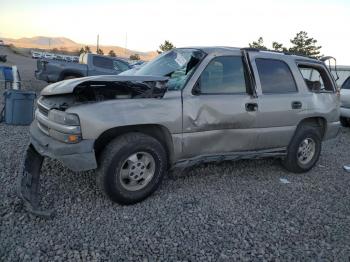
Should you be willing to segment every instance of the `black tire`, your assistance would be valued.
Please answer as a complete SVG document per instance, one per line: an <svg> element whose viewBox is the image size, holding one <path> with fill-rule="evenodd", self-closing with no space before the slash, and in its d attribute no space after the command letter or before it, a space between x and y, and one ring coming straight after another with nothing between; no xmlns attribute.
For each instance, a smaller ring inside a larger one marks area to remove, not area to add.
<svg viewBox="0 0 350 262"><path fill-rule="evenodd" d="M343 127L349 127L350 126L350 122L349 118L341 117L340 118L340 122Z"/></svg>
<svg viewBox="0 0 350 262"><path fill-rule="evenodd" d="M69 76L64 76L63 80L66 80L78 78L78 76L68 75Z"/></svg>
<svg viewBox="0 0 350 262"><path fill-rule="evenodd" d="M312 126L307 125L303 125L298 128L288 147L287 154L286 158L282 162L285 168L289 171L296 173L303 173L308 171L315 165L319 158L321 150L322 145L322 141L320 132L319 128ZM313 155L311 159L306 163L302 163L298 157L298 151L303 141L308 139L312 139L309 141L314 141L315 145L315 150Z"/></svg>
<svg viewBox="0 0 350 262"><path fill-rule="evenodd" d="M161 143L152 137L141 133L129 133L113 139L104 149L100 157L99 166L97 173L97 183L100 188L112 201L126 205L133 204L142 201L156 190L160 184L167 170L167 160L166 153ZM127 190L123 184L121 174L123 166L129 157L138 152L145 152L154 158L154 173L152 177L143 188L133 191Z"/></svg>

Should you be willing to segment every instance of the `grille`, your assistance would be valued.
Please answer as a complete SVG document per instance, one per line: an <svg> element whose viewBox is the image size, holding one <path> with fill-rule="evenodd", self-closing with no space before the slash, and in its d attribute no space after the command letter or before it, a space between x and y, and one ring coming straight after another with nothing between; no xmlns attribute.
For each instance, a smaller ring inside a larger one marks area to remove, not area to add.
<svg viewBox="0 0 350 262"><path fill-rule="evenodd" d="M47 117L48 117L49 109L45 108L44 106L39 103L37 105L40 113Z"/></svg>

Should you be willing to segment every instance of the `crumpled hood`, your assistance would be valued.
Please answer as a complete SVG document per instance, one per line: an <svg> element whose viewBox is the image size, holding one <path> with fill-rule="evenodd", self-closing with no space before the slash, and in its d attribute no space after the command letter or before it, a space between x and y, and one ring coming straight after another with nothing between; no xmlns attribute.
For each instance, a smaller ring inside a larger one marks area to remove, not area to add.
<svg viewBox="0 0 350 262"><path fill-rule="evenodd" d="M74 88L82 83L92 81L97 82L102 81L100 82L111 81L111 82L118 81L118 82L125 81L143 82L162 81L167 81L169 77L157 76L144 76L128 75L130 76L124 75L101 75L99 76L92 76L73 79L65 80L55 83L51 84L47 86L41 91L41 95L47 96L49 95L68 94L73 92Z"/></svg>

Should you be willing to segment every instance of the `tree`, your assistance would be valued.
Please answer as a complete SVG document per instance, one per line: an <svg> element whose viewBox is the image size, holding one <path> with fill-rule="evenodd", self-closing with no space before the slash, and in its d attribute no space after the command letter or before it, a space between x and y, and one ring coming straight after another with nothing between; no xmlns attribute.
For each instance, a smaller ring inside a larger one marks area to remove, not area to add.
<svg viewBox="0 0 350 262"><path fill-rule="evenodd" d="M108 54L110 57L116 57L116 53L112 50L110 50Z"/></svg>
<svg viewBox="0 0 350 262"><path fill-rule="evenodd" d="M320 50L322 48L321 46L317 46L317 40L313 38L308 36L307 32L303 31L298 32L300 33L295 34L297 35L292 39L290 41L293 45L289 50L290 52L302 55L318 58L322 57Z"/></svg>
<svg viewBox="0 0 350 262"><path fill-rule="evenodd" d="M91 50L89 46L85 46L81 48L79 52L80 54L85 53L91 53Z"/></svg>
<svg viewBox="0 0 350 262"><path fill-rule="evenodd" d="M53 53L58 53L59 52L58 48L54 48L50 51Z"/></svg>
<svg viewBox="0 0 350 262"><path fill-rule="evenodd" d="M267 48L264 44L263 38L261 37L259 37L257 41L253 41L252 43L249 43L249 47L251 48L255 48L265 50L267 50Z"/></svg>
<svg viewBox="0 0 350 262"><path fill-rule="evenodd" d="M159 49L161 50L157 50L158 54L162 54L160 53L171 50L175 48L176 48L169 40L165 40L165 42L159 46Z"/></svg>
<svg viewBox="0 0 350 262"><path fill-rule="evenodd" d="M281 52L288 52L288 49L287 48L282 45L284 44L279 43L274 41L273 43L272 41L272 46L273 50Z"/></svg>
<svg viewBox="0 0 350 262"><path fill-rule="evenodd" d="M97 53L97 54L102 55L104 55L104 53L102 49L98 48Z"/></svg>
<svg viewBox="0 0 350 262"><path fill-rule="evenodd" d="M129 58L131 59L129 60L140 60L140 55L138 54L133 54L132 55L131 54Z"/></svg>

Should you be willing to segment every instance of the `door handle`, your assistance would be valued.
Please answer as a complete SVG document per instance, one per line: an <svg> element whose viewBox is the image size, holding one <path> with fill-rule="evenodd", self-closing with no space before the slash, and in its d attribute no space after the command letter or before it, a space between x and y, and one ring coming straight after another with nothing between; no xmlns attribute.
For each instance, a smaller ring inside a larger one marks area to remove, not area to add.
<svg viewBox="0 0 350 262"><path fill-rule="evenodd" d="M258 109L258 104L256 103L246 103L245 105L246 111L250 112L257 111Z"/></svg>
<svg viewBox="0 0 350 262"><path fill-rule="evenodd" d="M301 109L302 107L302 103L299 101L293 101L291 105L292 107L292 109Z"/></svg>

